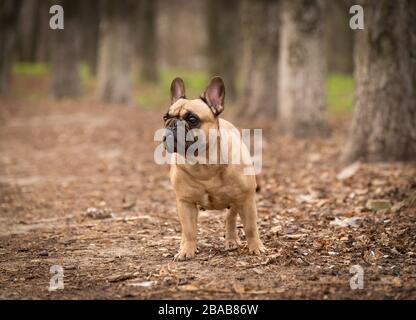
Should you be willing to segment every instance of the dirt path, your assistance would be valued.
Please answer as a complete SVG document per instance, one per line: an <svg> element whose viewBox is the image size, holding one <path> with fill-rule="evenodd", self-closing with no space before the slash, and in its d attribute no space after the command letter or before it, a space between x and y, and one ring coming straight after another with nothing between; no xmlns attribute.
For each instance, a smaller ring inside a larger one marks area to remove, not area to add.
<svg viewBox="0 0 416 320"><path fill-rule="evenodd" d="M395 164L362 165L351 178L339 181L336 177L342 168L337 160L345 139L345 122L336 123L337 132L331 139L312 141L290 140L279 135L273 124L266 124L263 172L259 177L261 191L258 197L261 236L269 249L268 254L260 257L249 256L244 248L237 252L227 252L223 249L224 213L208 211L201 212L199 222L199 255L190 262L172 262L179 245L180 227L175 211L174 195L168 179L168 168L153 163L153 133L161 124L161 113L123 107L103 107L88 103L35 103L0 100L0 298L191 298L260 298L264 299L299 298L366 298L389 299L416 298L416 195L416 166ZM64 270L64 290L48 291L52 265L61 265ZM364 290L350 289L350 267L358 264L364 269ZM388 200L393 208L382 210L366 209L368 199ZM357 227L336 227L331 222L356 217ZM86 214L90 207L113 215L103 219L97 219Z"/></svg>

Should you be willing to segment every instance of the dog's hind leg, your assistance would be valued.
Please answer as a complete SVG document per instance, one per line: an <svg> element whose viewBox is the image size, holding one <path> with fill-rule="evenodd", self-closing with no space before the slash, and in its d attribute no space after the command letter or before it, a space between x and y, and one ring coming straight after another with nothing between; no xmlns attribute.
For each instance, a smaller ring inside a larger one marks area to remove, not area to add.
<svg viewBox="0 0 416 320"><path fill-rule="evenodd" d="M236 226L237 216L238 212L232 207L228 209L227 209L225 225L226 229L225 240L225 246L226 250L234 250L238 248L240 244L239 238L237 232L237 224Z"/></svg>

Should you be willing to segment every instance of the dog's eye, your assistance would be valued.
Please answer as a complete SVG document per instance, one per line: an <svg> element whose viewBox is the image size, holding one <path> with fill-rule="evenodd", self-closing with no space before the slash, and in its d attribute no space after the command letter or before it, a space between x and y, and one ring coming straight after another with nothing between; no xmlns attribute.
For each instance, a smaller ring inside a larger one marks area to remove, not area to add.
<svg viewBox="0 0 416 320"><path fill-rule="evenodd" d="M190 115L187 120L188 120L188 122L192 125L197 125L199 123L199 119L196 117L192 115Z"/></svg>
<svg viewBox="0 0 416 320"><path fill-rule="evenodd" d="M168 113L165 113L163 116L163 120L166 121L170 118Z"/></svg>

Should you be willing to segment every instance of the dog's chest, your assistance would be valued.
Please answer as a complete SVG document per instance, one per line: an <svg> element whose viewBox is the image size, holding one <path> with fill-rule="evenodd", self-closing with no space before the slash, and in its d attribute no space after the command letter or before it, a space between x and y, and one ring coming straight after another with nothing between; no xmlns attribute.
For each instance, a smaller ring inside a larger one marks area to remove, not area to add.
<svg viewBox="0 0 416 320"><path fill-rule="evenodd" d="M227 199L227 197L222 196L218 194L214 194L206 192L198 199L197 203L202 209L213 210L221 210L226 208L230 206L230 199Z"/></svg>
<svg viewBox="0 0 416 320"><path fill-rule="evenodd" d="M222 183L215 186L200 186L198 194L195 198L196 202L201 208L209 210L221 210L229 207L233 203L237 200L239 192L237 192L238 188L234 188L226 183Z"/></svg>
<svg viewBox="0 0 416 320"><path fill-rule="evenodd" d="M183 171L178 171L174 170L172 177L172 181L176 190L177 196L185 201L197 204L202 208L209 210L222 210L242 201L246 190L244 182L245 180L234 174L230 174L226 171L216 171L214 170L203 172L204 176L196 176L194 169L193 176L187 174ZM209 177L208 172L212 175Z"/></svg>

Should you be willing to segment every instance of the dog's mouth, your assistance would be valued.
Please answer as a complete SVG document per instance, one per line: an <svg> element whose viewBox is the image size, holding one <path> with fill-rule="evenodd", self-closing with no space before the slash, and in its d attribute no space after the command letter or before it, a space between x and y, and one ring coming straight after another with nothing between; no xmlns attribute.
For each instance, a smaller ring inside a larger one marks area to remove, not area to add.
<svg viewBox="0 0 416 320"><path fill-rule="evenodd" d="M168 153L178 153L184 155L185 155L188 148L188 143L184 143L183 139L178 139L177 134L176 134L168 129L166 129L166 132L164 138L163 136L163 141L164 147Z"/></svg>
<svg viewBox="0 0 416 320"><path fill-rule="evenodd" d="M192 144L196 141L191 132L189 133L190 129L186 122L182 120L176 119L170 119L166 124L165 130L165 134L163 137L163 141L164 147L168 153L177 153L185 156L188 149Z"/></svg>

